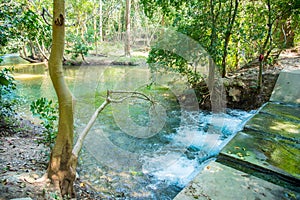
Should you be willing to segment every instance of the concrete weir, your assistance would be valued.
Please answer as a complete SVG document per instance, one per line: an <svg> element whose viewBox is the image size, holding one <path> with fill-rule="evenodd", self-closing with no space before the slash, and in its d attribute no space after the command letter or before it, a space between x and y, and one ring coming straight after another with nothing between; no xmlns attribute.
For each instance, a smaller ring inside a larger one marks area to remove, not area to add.
<svg viewBox="0 0 300 200"><path fill-rule="evenodd" d="M261 107L259 111L247 122L243 130L238 133L222 150L215 161L210 162L175 198L175 200L202 199L228 200L237 199L300 199L300 70L284 70L280 74L272 94L270 101Z"/></svg>

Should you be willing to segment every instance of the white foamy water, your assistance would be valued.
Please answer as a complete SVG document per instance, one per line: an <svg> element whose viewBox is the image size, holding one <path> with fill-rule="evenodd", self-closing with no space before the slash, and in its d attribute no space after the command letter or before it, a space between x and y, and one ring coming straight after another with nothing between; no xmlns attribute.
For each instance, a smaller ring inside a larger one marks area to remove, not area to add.
<svg viewBox="0 0 300 200"><path fill-rule="evenodd" d="M208 114L201 111L197 116L197 122L198 126L191 127L189 126L182 126L177 129L176 133L171 136L172 138L170 144L151 154L146 154L142 157L143 167L143 173L147 174L157 180L158 185L160 181L166 182L171 185L175 185L179 187L183 187L197 175L203 166L203 163L211 158L215 157L236 133L241 130L246 122L255 112L249 112L234 110L228 110L228 114ZM195 113L193 113L193 119L195 119ZM156 188L153 184L151 188Z"/></svg>

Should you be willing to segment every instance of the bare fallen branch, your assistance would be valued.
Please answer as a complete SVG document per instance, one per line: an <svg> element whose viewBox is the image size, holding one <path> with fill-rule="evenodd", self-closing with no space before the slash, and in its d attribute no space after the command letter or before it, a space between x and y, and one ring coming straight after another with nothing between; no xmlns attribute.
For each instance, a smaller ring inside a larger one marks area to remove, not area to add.
<svg viewBox="0 0 300 200"><path fill-rule="evenodd" d="M154 101L152 100L146 95L140 92L132 91L109 91L108 89L107 94L105 101L98 107L94 113L86 126L82 132L80 133L75 145L72 151L72 153L77 159L78 157L83 144L85 138L95 122L100 113L105 109L105 107L111 103L121 103L128 99L136 98L151 102L153 105L154 103ZM115 99L111 97L111 94L126 94L129 95L121 98Z"/></svg>

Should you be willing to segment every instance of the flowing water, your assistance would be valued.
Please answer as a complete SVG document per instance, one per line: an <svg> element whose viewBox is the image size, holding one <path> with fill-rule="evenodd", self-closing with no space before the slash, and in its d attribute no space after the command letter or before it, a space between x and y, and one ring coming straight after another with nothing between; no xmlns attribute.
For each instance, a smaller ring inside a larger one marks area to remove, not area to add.
<svg viewBox="0 0 300 200"><path fill-rule="evenodd" d="M112 104L101 113L86 139L79 161L79 176L87 184L99 192L99 196L111 199L172 199L203 167L208 161L214 159L221 149L254 113L235 110L227 110L227 113L219 114L213 114L204 111L198 110L196 105L192 105L193 109L186 109L182 99L181 93L191 93L183 83L177 80L175 75L156 77L158 85L152 82L153 78L146 66L129 67L119 66L82 66L65 68L65 78L76 100L75 113L75 123L76 133L80 133L97 107L105 100L107 90L137 91L142 92L155 101L155 105L142 99L129 99L120 104ZM40 97L46 97L50 99L55 99L55 95L48 72L44 65L16 65L14 75L18 81L20 94L26 98L20 110L25 116L30 116L29 105L31 101ZM195 104L191 100L188 105Z"/></svg>

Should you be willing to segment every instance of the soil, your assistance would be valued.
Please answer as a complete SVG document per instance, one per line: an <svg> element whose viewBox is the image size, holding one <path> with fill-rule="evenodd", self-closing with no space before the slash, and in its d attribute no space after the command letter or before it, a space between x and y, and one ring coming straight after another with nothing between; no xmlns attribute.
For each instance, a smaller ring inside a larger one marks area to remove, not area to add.
<svg viewBox="0 0 300 200"><path fill-rule="evenodd" d="M300 69L300 47L296 47L282 52L278 60L274 65L270 66L265 64L263 71L263 80L262 87L258 90L257 85L259 66L259 61L257 60L253 65L249 65L246 67L236 71L233 73L228 73L226 77L222 79L224 85L224 89L226 93L226 107L231 109L254 110L258 109L260 107L265 103L269 101L278 77L281 70L287 68L296 69ZM211 102L210 102L208 97L200 106L203 109L210 109Z"/></svg>
<svg viewBox="0 0 300 200"><path fill-rule="evenodd" d="M38 139L44 128L34 124L27 120L23 120L14 116L8 121L2 118L0 121L0 200L6 200L16 198L30 198L34 200L42 200L57 199L56 191L50 187L50 183L36 184L31 184L32 181L42 177L46 170L49 157L49 148L37 142ZM77 195L77 199L100 199L102 195L97 193L87 185L82 182L78 178L75 183L75 190Z"/></svg>
<svg viewBox="0 0 300 200"><path fill-rule="evenodd" d="M49 156L49 148L36 142L43 130L42 127L36 125L28 121L13 117L8 121L3 118L0 119L0 200L29 197L36 200L45 199L57 199L57 195L51 187L49 183L41 184L31 184L30 182L40 177L45 173ZM249 110L258 108L264 103L268 101L280 71L284 68L288 67L300 69L300 48L296 48L283 53L278 63L271 67L264 69L264 80L262 89L258 92L256 85L258 66L253 66L249 68L240 70L234 73L229 74L224 80L227 96L227 107L243 109ZM75 183L76 199L111 199L97 192L77 178Z"/></svg>

